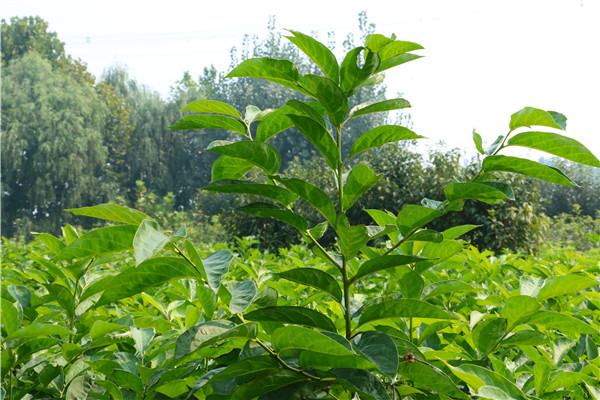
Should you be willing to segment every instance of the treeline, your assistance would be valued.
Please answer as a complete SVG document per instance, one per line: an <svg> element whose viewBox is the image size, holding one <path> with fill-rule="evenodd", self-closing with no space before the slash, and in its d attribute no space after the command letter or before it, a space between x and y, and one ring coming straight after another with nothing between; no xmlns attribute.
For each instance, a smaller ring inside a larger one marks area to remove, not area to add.
<svg viewBox="0 0 600 400"><path fill-rule="evenodd" d="M88 72L84 63L67 55L56 33L48 31L48 24L38 17L2 19L2 236L22 236L31 231L57 232L66 222L87 227L88 221L74 219L65 209L108 202L141 207L155 207L157 212L196 218L196 222L223 226L236 235L256 235L267 238L264 246L275 247L292 243L297 237L277 222L231 213L231 208L243 200L235 197L209 195L198 190L210 182L211 165L216 156L205 149L211 141L232 138L229 132L215 129L181 133L167 128L183 115L179 110L193 100L205 98L227 102L243 112L249 104L264 109L282 107L290 95L285 88L265 81L243 79L225 80L223 72L208 66L196 80L187 73L172 88L168 99L162 99L157 93L129 78L124 67L110 67L98 80ZM600 208L599 176L591 169L563 165L582 184L582 188L567 188L531 182L517 196L520 211L513 205L494 207L474 203L465 208L460 222L486 225L470 239L488 248L515 248L536 239L539 230L536 225L541 211L553 216L571 210L576 203L584 215L594 215ZM405 203L419 203L423 197L439 199L445 182L468 175L472 165L461 162L459 151L440 149L423 156L405 144L390 146L378 153L366 154L363 160L389 177L371 190L363 202L354 207L352 217L358 222L367 222L363 208L386 208L395 212ZM291 58L303 73L317 73L317 68L275 31L275 22L270 20L268 36L263 39L246 36L241 47L231 51L231 67L250 57ZM312 157L314 148L293 128L269 141L282 153L282 169L299 171L319 185L332 178L322 175L319 161ZM411 123L407 115L388 116L378 113L352 120L351 135L355 137L393 117L395 123ZM385 99L385 88L369 86L358 91L351 105ZM359 17L359 34L364 36L374 29L363 12ZM345 49L354 47L353 35L349 34L342 44ZM209 241L217 236L214 229L203 229ZM291 154L302 154L300 158L292 159ZM306 215L313 223L317 216Z"/></svg>

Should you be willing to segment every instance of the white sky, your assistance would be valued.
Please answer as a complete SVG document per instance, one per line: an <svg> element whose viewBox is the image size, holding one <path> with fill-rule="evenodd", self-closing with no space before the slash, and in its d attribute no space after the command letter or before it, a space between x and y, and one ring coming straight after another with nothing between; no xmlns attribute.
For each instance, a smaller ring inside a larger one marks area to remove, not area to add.
<svg viewBox="0 0 600 400"><path fill-rule="evenodd" d="M472 148L471 136L474 128L482 135L485 143L491 143L498 135L507 133L510 115L526 106L562 112L568 117L567 132L600 157L600 129L597 117L600 113L600 0L444 0L344 1L308 0L293 3L282 0L227 1L187 0L159 1L119 0L88 1L82 0L2 0L0 12L1 17L40 15L66 44L67 53L86 62L90 71L99 78L105 67L119 63L127 65L131 76L167 97L170 87L187 69L195 79L205 66L213 64L220 70L227 70L231 46L241 46L243 34L265 36L269 15L275 15L277 29L290 28L309 34L316 30L324 42L328 31L335 31L339 48L346 34L358 31L358 12L367 11L369 21L377 25L376 32L388 35L395 33L399 39L417 42L426 48L419 53L427 57L390 70L387 74L388 98L401 91L412 106L413 129L431 144L443 139L448 145Z"/></svg>

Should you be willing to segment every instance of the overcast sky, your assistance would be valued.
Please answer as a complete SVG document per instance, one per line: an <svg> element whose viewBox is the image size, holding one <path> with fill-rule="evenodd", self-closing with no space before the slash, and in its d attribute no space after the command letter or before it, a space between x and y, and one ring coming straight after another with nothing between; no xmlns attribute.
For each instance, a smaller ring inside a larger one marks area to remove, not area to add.
<svg viewBox="0 0 600 400"><path fill-rule="evenodd" d="M424 58L390 70L386 78L389 98L401 92L412 105L411 114L415 132L427 137L430 144L442 139L451 146L471 146L472 129L476 129L488 143L508 131L509 115L527 106L562 112L568 117L568 135L582 142L599 157L600 153L600 127L597 116L600 112L600 57L598 53L600 34L600 0L455 0L334 1L312 0L295 1L165 1L111 0L97 1L67 0L2 0L0 12L2 17L38 15L49 22L50 30L57 32L69 54L86 62L90 71L98 78L106 67L118 63L127 65L131 76L167 97L171 86L188 69L194 78L201 74L203 67L213 64L220 70L227 70L230 60L230 48L241 45L244 33L265 37L269 16L275 15L277 29L288 28L307 33L318 30L320 39L326 40L328 31L335 31L339 46L348 32L357 32L359 11L366 11L370 22L376 24L378 33L389 35L395 33L399 39L417 42L426 48L420 52Z"/></svg>

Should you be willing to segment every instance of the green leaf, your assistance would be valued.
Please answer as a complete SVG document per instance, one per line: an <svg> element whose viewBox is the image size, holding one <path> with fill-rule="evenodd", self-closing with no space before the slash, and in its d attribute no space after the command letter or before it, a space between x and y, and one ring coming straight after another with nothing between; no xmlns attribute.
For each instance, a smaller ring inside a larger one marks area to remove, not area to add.
<svg viewBox="0 0 600 400"><path fill-rule="evenodd" d="M580 334L598 334L599 332L597 329L578 319L568 315L550 311L539 311L534 314L525 322L529 324L541 325L549 328L553 328L562 331L579 333Z"/></svg>
<svg viewBox="0 0 600 400"><path fill-rule="evenodd" d="M467 199L474 199L486 202L491 201L495 203L497 200L504 201L502 200L514 199L514 194L510 197L506 192L506 190L502 190L489 184L494 182L486 182L484 183L449 183L444 189L445 194L448 201L451 201Z"/></svg>
<svg viewBox="0 0 600 400"><path fill-rule="evenodd" d="M318 111L313 104L320 104L316 102L303 102L293 99L288 100L286 104L292 108L296 112L291 112L290 115L295 115L307 117L313 120L323 127L326 131L327 126L323 117L322 113Z"/></svg>
<svg viewBox="0 0 600 400"><path fill-rule="evenodd" d="M379 400L391 400L386 389L378 378L369 372L361 369L341 368L336 368L328 371L346 384L361 393Z"/></svg>
<svg viewBox="0 0 600 400"><path fill-rule="evenodd" d="M489 317L479 322L472 331L472 338L476 347L482 354L487 355L494 349L503 338L507 330L507 319L505 318Z"/></svg>
<svg viewBox="0 0 600 400"><path fill-rule="evenodd" d="M393 379L397 373L399 362L398 350L392 338L388 335L382 332L374 331L368 331L361 334L360 339L356 345L357 349L367 356L369 360L378 365L378 370Z"/></svg>
<svg viewBox="0 0 600 400"><path fill-rule="evenodd" d="M359 321L359 326L377 320L391 318L407 318L411 317L450 320L458 319L455 316L431 304L415 299L400 299L394 300L386 301L366 307L361 313Z"/></svg>
<svg viewBox="0 0 600 400"><path fill-rule="evenodd" d="M424 283L423 279L419 273L414 271L413 269L405 265L404 267L396 269L392 272L393 279L397 281L403 298L419 298L421 294L424 287Z"/></svg>
<svg viewBox="0 0 600 400"><path fill-rule="evenodd" d="M336 332L337 330L333 322L325 315L317 311L303 307L291 306L281 306L277 307L268 307L255 310L244 315L245 320L261 322L273 322L289 324L300 325L317 328L332 332Z"/></svg>
<svg viewBox="0 0 600 400"><path fill-rule="evenodd" d="M339 82L339 67L335 55L324 45L315 39L296 31L288 30L290 32L295 36L285 36L311 59L314 63L318 65L325 75L335 83Z"/></svg>
<svg viewBox="0 0 600 400"><path fill-rule="evenodd" d="M211 381L220 381L242 377L246 375L254 375L260 372L279 369L279 363L270 355L261 356L251 357L231 365L221 370L212 377Z"/></svg>
<svg viewBox="0 0 600 400"><path fill-rule="evenodd" d="M483 386L490 386L499 388L509 395L511 399L520 400L527 399L527 397L517 386L507 379L500 375L486 368L470 364L462 364L459 366L454 367L450 366L451 369L458 377L464 380L463 376L455 373L458 372L474 376L480 380L478 381L484 384L479 387L474 387L477 391ZM467 380L466 382L472 385Z"/></svg>
<svg viewBox="0 0 600 400"><path fill-rule="evenodd" d="M294 126L293 122L288 118L287 114L298 114L307 116L315 114L313 113L307 114L306 111L301 112L296 108L288 106L284 106L269 114L257 127L256 140L259 141L266 141L277 134ZM317 112L321 120L327 114L327 110L318 102L314 101L307 101L302 103L312 108Z"/></svg>
<svg viewBox="0 0 600 400"><path fill-rule="evenodd" d="M286 350L292 349L296 349L318 353L323 355L342 356L356 356L356 353L348 349L343 345L322 333L307 328L296 326L287 326L276 329L271 336L271 341L274 351L280 353Z"/></svg>
<svg viewBox="0 0 600 400"><path fill-rule="evenodd" d="M439 369L427 364L428 365L418 362L404 362L399 364L398 373L416 383L418 387L422 387L452 396L452 398L456 398L468 400L470 398L458 388L450 378Z"/></svg>
<svg viewBox="0 0 600 400"><path fill-rule="evenodd" d="M211 176L211 181L215 181L223 179L240 179L255 166L248 161L238 158L230 157L221 155L217 158L212 165Z"/></svg>
<svg viewBox="0 0 600 400"><path fill-rule="evenodd" d="M21 321L17 308L10 302L4 298L0 298L0 302L1 306L0 311L1 315L0 316L3 327L8 336L19 328L18 327Z"/></svg>
<svg viewBox="0 0 600 400"><path fill-rule="evenodd" d="M328 195L319 188L308 182L295 178L285 179L275 178L290 190L298 195L318 210L327 220L334 227L336 223L336 213L334 204Z"/></svg>
<svg viewBox="0 0 600 400"><path fill-rule="evenodd" d="M119 330L126 330L130 327L122 325L113 323L106 321L100 320L96 320L93 324L89 333L92 340L94 340L106 336L110 333Z"/></svg>
<svg viewBox="0 0 600 400"><path fill-rule="evenodd" d="M365 37L365 47L369 50L373 52L379 52L387 45L395 41L393 38L389 38L383 35L379 34L370 34Z"/></svg>
<svg viewBox="0 0 600 400"><path fill-rule="evenodd" d="M344 94L349 97L353 95L359 87L361 87L366 84L373 74L376 73L380 63L380 58L378 54L374 53L368 53L362 66L359 66L359 59L360 55L365 49L361 46L350 51L345 57L341 65L340 76L341 89Z"/></svg>
<svg viewBox="0 0 600 400"><path fill-rule="evenodd" d="M219 101L204 99L200 99L195 101L194 101L180 110L183 111L190 111L202 113L207 113L222 114L231 116L237 118L241 120L243 118L238 111L233 107L228 104Z"/></svg>
<svg viewBox="0 0 600 400"><path fill-rule="evenodd" d="M229 398L231 400L241 400L254 399L260 396L274 391L294 383L308 380L308 378L291 371L281 369L274 372L263 375L237 386Z"/></svg>
<svg viewBox="0 0 600 400"><path fill-rule="evenodd" d="M221 129L235 132L245 136L247 135L246 128L240 120L223 115L194 114L183 117L173 125L168 127L169 129L178 130L205 129Z"/></svg>
<svg viewBox="0 0 600 400"><path fill-rule="evenodd" d="M548 112L552 117L557 124L564 130L566 130L566 123L567 119L565 115L561 113L553 111L548 111Z"/></svg>
<svg viewBox="0 0 600 400"><path fill-rule="evenodd" d="M326 221L324 221L312 227L309 231L312 237L316 240L317 240L321 239L327 230L329 225Z"/></svg>
<svg viewBox="0 0 600 400"><path fill-rule="evenodd" d="M422 56L417 55L409 53L401 53L396 55L385 58L382 58L379 66L376 72L379 73L386 70L413 60L421 58Z"/></svg>
<svg viewBox="0 0 600 400"><path fill-rule="evenodd" d="M509 394L500 388L495 386L482 386L479 390L477 394L482 398L492 400L512 400L516 398L511 396Z"/></svg>
<svg viewBox="0 0 600 400"><path fill-rule="evenodd" d="M156 221L147 219L140 224L133 240L134 256L136 261L136 265L138 265L145 260L160 252L166 245L179 236L169 237L165 235Z"/></svg>
<svg viewBox="0 0 600 400"><path fill-rule="evenodd" d="M381 49L377 51L383 61L387 60L410 51L419 50L423 49L423 47L417 43L405 41L394 40L384 45ZM376 51L375 49L371 51Z"/></svg>
<svg viewBox="0 0 600 400"><path fill-rule="evenodd" d="M378 147L384 144L405 140L409 140L421 138L423 137L416 134L407 128L395 125L384 125L377 127L370 130L361 135L353 144L349 158L367 150Z"/></svg>
<svg viewBox="0 0 600 400"><path fill-rule="evenodd" d="M54 283L52 284L44 285L48 291L51 296L52 300L56 300L60 306L64 309L68 317L71 318L74 316L75 310L75 299L73 295L70 290L66 287L59 284Z"/></svg>
<svg viewBox="0 0 600 400"><path fill-rule="evenodd" d="M341 302L342 300L342 292L335 278L321 270L313 268L298 268L276 273L278 277L306 285L323 291L330 294L336 301Z"/></svg>
<svg viewBox="0 0 600 400"><path fill-rule="evenodd" d="M521 158L508 156L490 156L483 159L482 167L484 171L502 171L521 174L557 184L568 186L576 186L576 184L572 181L563 173L559 169L541 164L537 162Z"/></svg>
<svg viewBox="0 0 600 400"><path fill-rule="evenodd" d="M463 235L472 230L482 226L483 225L462 225L458 226L452 227L442 232L442 234L444 239L447 240L452 240L457 238Z"/></svg>
<svg viewBox="0 0 600 400"><path fill-rule="evenodd" d="M228 250L220 250L214 253L213 253L203 260L204 267L208 278L208 284L214 291L218 290L220 283L222 277L229 271L229 267L233 258L233 254Z"/></svg>
<svg viewBox="0 0 600 400"><path fill-rule="evenodd" d="M56 335L61 336L73 335L74 333L66 328L62 326L49 323L35 323L35 322L14 332L6 337L3 341L8 341L18 339L39 337L42 336L52 336Z"/></svg>
<svg viewBox="0 0 600 400"><path fill-rule="evenodd" d="M557 123L551 114L543 110L531 107L526 107L511 116L509 127L511 131L520 127L531 127L532 125L539 126L544 126L562 130L564 128Z"/></svg>
<svg viewBox="0 0 600 400"><path fill-rule="evenodd" d="M232 70L225 78L244 77L260 78L265 79L310 96L308 92L297 83L300 76L294 64L287 60L272 59L267 57L249 59L245 60Z"/></svg>
<svg viewBox="0 0 600 400"><path fill-rule="evenodd" d="M579 384L586 381L591 381L593 382L589 376L580 372L566 371L555 370L550 373L549 381L545 389L547 393L548 392L552 392L558 389L563 388L569 388Z"/></svg>
<svg viewBox="0 0 600 400"><path fill-rule="evenodd" d="M340 160L339 151L335 142L329 132L320 124L311 118L299 115L287 114L288 118L292 121L305 138L311 142L315 147L325 158L329 166L333 169L337 168Z"/></svg>
<svg viewBox="0 0 600 400"><path fill-rule="evenodd" d="M476 148L480 154L484 155L485 153L484 149L483 151L482 139L480 135L474 130L473 131L473 140L475 144Z"/></svg>
<svg viewBox="0 0 600 400"><path fill-rule="evenodd" d="M243 313L252 303L257 293L257 289L256 285L253 280L249 280L239 283L234 289L231 293L232 297L229 307L229 309L232 314Z"/></svg>
<svg viewBox="0 0 600 400"><path fill-rule="evenodd" d="M515 327L521 323L525 322L528 318L539 310L540 304L532 297L524 295L513 295L507 300L500 314L501 317L507 319L508 323L507 332L510 332Z"/></svg>
<svg viewBox="0 0 600 400"><path fill-rule="evenodd" d="M300 82L304 89L305 89L325 107L332 123L336 126L340 126L344 120L349 110L349 104L346 96L335 82L328 78L316 75L308 74L301 78Z"/></svg>
<svg viewBox="0 0 600 400"><path fill-rule="evenodd" d="M595 156L583 145L576 140L556 133L546 132L523 132L512 137L508 142L507 146L520 146L543 151L568 160L581 164L589 165L593 167L600 167L600 160Z"/></svg>
<svg viewBox="0 0 600 400"><path fill-rule="evenodd" d="M72 209L66 209L65 211L71 212L75 215L85 216L132 225L138 225L145 219L151 219L149 216L137 210L126 207L113 204L101 204L95 206Z"/></svg>
<svg viewBox="0 0 600 400"><path fill-rule="evenodd" d="M245 160L259 167L264 170L269 174L276 174L281 165L281 159L278 151L272 146L263 142L245 140L223 145L209 146L208 149L212 152Z"/></svg>
<svg viewBox="0 0 600 400"><path fill-rule="evenodd" d="M563 275L559 276L553 276L546 279L537 296L538 301L542 301L551 298L571 293L580 292L588 288L596 287L600 284L596 280L577 275Z"/></svg>
<svg viewBox="0 0 600 400"><path fill-rule="evenodd" d="M104 254L128 250L133 248L133 239L138 227L135 225L122 225L118 226L112 226L93 230L83 235L66 247L58 254L52 260L71 260L76 258L89 257L95 257Z"/></svg>
<svg viewBox="0 0 600 400"><path fill-rule="evenodd" d="M123 388L132 390L134 392L139 395L143 394L144 387L143 383L140 377L133 373L125 370L117 369L113 371L110 377L115 383Z"/></svg>
<svg viewBox="0 0 600 400"><path fill-rule="evenodd" d="M531 330L524 330L516 332L517 333L507 336L507 338L500 342L500 345L505 346L535 346L547 344L549 340L548 336L539 331Z"/></svg>
<svg viewBox="0 0 600 400"><path fill-rule="evenodd" d="M405 235L414 230L422 227L431 221L445 214L445 212L426 207L415 205L407 205L399 212L395 222L399 229L401 234Z"/></svg>
<svg viewBox="0 0 600 400"><path fill-rule="evenodd" d="M350 226L347 218L344 214L340 214L337 218L336 229L338 236L340 250L343 256L348 260L356 256L362 248L371 238L367 233L365 225Z"/></svg>
<svg viewBox="0 0 600 400"><path fill-rule="evenodd" d="M269 184L260 184L249 181L226 179L221 179L210 183L209 185L204 187L203 190L226 193L239 193L262 196L276 201L284 205L288 205L295 201L298 197L285 188Z"/></svg>
<svg viewBox="0 0 600 400"><path fill-rule="evenodd" d="M424 300L444 294L466 291L476 291L473 287L463 281L450 279L432 283L428 285L424 288L421 296L421 300Z"/></svg>
<svg viewBox="0 0 600 400"><path fill-rule="evenodd" d="M131 329L132 337L134 341L136 349L139 354L143 356L146 352L147 349L150 342L155 336L155 328L146 328L140 329L133 327Z"/></svg>
<svg viewBox="0 0 600 400"><path fill-rule="evenodd" d="M349 115L349 120L360 116L378 112L384 112L411 107L410 103L406 100L401 98L392 99L376 102L362 103L356 106L351 109Z"/></svg>
<svg viewBox="0 0 600 400"><path fill-rule="evenodd" d="M405 241L424 241L428 242L441 243L444 239L442 234L433 230L424 229L416 232L408 237Z"/></svg>
<svg viewBox="0 0 600 400"><path fill-rule="evenodd" d="M343 209L346 210L350 208L358 198L376 183L377 183L382 176L375 173L366 165L359 164L350 171L344 185L344 196L342 202Z"/></svg>
<svg viewBox="0 0 600 400"><path fill-rule="evenodd" d="M386 255L368 260L361 264L358 271L355 276L351 278L351 282L352 282L369 274L382 270L413 263L425 260L422 257L409 255Z"/></svg>
<svg viewBox="0 0 600 400"><path fill-rule="evenodd" d="M308 223L305 218L300 215L296 214L291 211L283 210L274 205L266 203L257 202L241 207L237 210L253 215L261 217L269 217L278 219L294 227L303 232L305 232L308 228Z"/></svg>
<svg viewBox="0 0 600 400"><path fill-rule="evenodd" d="M174 353L176 358L180 358L197 350L211 345L220 341L234 338L253 339L257 337L257 326L254 322L237 325L229 321L219 320L213 320L193 327L181 334L177 339Z"/></svg>
<svg viewBox="0 0 600 400"><path fill-rule="evenodd" d="M177 257L157 257L155 258L147 259L136 267L124 270L114 277L96 304L97 307L143 292L151 288L172 280L186 278L200 278L200 274L184 259Z"/></svg>
<svg viewBox="0 0 600 400"><path fill-rule="evenodd" d="M32 231L32 235L46 246L50 250L55 254L56 254L63 250L66 246L66 244L56 237L52 235L45 233L33 233Z"/></svg>

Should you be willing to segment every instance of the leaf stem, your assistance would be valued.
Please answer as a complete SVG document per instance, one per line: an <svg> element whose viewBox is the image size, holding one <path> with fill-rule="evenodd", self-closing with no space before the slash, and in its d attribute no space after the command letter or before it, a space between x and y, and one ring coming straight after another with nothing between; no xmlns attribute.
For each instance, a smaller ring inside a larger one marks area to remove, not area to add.
<svg viewBox="0 0 600 400"><path fill-rule="evenodd" d="M176 243L173 243L173 245L177 254L179 254L181 256L200 273L201 273L197 266L179 247ZM206 284L208 283L203 279L205 278L200 277L199 280Z"/></svg>
<svg viewBox="0 0 600 400"><path fill-rule="evenodd" d="M336 380L332 378L321 378L308 373L300 369L291 366L281 359L281 357L268 346L264 343L258 338L254 338L256 339L251 339L262 347L273 357L281 364L283 368L293 372L299 374L312 380L327 382L331 381L332 382Z"/></svg>

